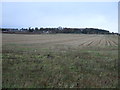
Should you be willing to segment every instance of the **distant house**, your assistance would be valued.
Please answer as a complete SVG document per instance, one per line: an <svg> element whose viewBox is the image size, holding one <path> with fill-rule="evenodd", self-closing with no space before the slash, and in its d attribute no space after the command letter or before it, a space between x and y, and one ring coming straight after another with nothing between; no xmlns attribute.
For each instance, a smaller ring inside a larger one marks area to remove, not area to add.
<svg viewBox="0 0 120 90"><path fill-rule="evenodd" d="M64 29L60 26L59 25L58 30L62 30Z"/></svg>

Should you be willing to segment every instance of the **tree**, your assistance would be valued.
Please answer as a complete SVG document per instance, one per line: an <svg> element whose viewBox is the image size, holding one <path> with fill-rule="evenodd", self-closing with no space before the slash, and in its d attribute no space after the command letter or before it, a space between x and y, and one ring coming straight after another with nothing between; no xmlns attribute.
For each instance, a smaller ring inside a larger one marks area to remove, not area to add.
<svg viewBox="0 0 120 90"><path fill-rule="evenodd" d="M29 28L29 32L33 32L34 30L33 28L32 30L30 26Z"/></svg>
<svg viewBox="0 0 120 90"><path fill-rule="evenodd" d="M38 31L39 30L36 26L35 29L35 31Z"/></svg>

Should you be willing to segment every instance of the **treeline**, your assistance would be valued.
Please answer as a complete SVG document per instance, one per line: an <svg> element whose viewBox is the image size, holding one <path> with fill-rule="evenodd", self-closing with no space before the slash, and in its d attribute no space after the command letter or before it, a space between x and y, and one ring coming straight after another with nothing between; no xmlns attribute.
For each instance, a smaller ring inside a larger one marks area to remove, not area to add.
<svg viewBox="0 0 120 90"><path fill-rule="evenodd" d="M107 30L100 29L94 28L64 28L60 27L56 28L36 28L38 27L34 28L30 28L30 26L27 30L27 28L16 29L12 28L1 28L2 32L5 33L37 33L41 34L44 33L48 34L63 33L67 33L65 34L69 33L73 34L71 33L75 34L117 34L112 32L113 33L111 33Z"/></svg>

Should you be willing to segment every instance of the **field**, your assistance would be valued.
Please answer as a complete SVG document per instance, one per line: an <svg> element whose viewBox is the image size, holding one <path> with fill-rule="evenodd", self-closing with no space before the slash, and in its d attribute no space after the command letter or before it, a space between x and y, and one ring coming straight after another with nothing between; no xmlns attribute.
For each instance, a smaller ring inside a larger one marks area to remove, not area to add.
<svg viewBox="0 0 120 90"><path fill-rule="evenodd" d="M93 34L89 35L79 34L35 34L37 35L31 34L32 35L24 34L3 34L2 37L2 71L3 69L2 78L2 87L5 88L113 88L118 87L118 36L116 35L97 35Z"/></svg>

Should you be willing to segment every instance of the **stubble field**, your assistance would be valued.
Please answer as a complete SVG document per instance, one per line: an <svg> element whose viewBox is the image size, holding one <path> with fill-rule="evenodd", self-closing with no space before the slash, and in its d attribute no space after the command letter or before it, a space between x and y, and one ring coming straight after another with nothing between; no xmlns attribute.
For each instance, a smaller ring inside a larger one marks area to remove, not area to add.
<svg viewBox="0 0 120 90"><path fill-rule="evenodd" d="M97 35L93 34L89 35L79 34L38 34L34 35L22 34L3 34L2 37L2 61L3 79L2 84L3 88L57 88L96 88L94 87L103 88L109 88L114 87L112 88L118 87L118 36L116 35Z"/></svg>

